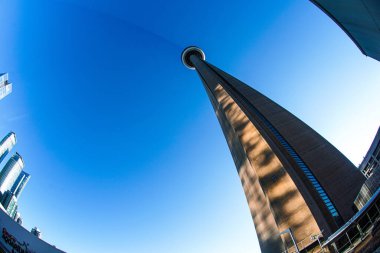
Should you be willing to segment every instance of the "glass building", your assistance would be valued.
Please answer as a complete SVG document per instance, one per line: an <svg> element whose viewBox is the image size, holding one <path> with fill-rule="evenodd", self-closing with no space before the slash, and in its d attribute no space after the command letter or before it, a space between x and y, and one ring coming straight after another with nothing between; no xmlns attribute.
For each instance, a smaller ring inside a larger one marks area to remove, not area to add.
<svg viewBox="0 0 380 253"><path fill-rule="evenodd" d="M0 142L0 163L4 160L5 156L9 153L16 143L16 137L15 133L11 132L12 133L8 133Z"/></svg>
<svg viewBox="0 0 380 253"><path fill-rule="evenodd" d="M4 98L5 96L9 95L12 91L12 84L8 82L8 73L4 73L0 74L0 100Z"/></svg>
<svg viewBox="0 0 380 253"><path fill-rule="evenodd" d="M24 171L22 171L17 179L13 185L11 191L15 196L16 198L20 198L19 197L21 193L25 187L30 178L30 174Z"/></svg>
<svg viewBox="0 0 380 253"><path fill-rule="evenodd" d="M358 210L362 209L364 206L376 192L380 186L380 128L379 128L375 137L367 153L359 167L360 170L367 179L363 185L355 201L355 205Z"/></svg>
<svg viewBox="0 0 380 253"><path fill-rule="evenodd" d="M20 155L17 153L11 157L0 172L0 201L7 213L13 218L15 218L17 212L18 206L18 199L23 190L30 179L30 175L22 170L24 166L24 162ZM11 132L2 139L0 143L0 162L2 162L6 156L11 150L16 143L16 138L15 133Z"/></svg>
<svg viewBox="0 0 380 253"><path fill-rule="evenodd" d="M8 215L14 219L16 218L17 211L18 209L18 205L16 196L10 191L8 190L3 194L1 203L8 214Z"/></svg>
<svg viewBox="0 0 380 253"><path fill-rule="evenodd" d="M10 191L18 178L24 166L24 163L22 157L17 153L11 157L5 165L3 169L1 170L0 175L0 194L4 194L5 192L9 190Z"/></svg>
<svg viewBox="0 0 380 253"><path fill-rule="evenodd" d="M379 169L380 169L380 128L379 128L373 141L367 153L359 167L360 170L364 175L367 178L371 177L374 172L375 171Z"/></svg>

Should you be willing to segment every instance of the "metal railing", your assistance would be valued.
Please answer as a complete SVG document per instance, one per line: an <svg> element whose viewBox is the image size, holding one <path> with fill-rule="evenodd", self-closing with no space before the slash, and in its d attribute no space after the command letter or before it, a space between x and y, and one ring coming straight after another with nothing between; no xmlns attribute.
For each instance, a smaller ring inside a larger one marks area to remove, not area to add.
<svg viewBox="0 0 380 253"><path fill-rule="evenodd" d="M331 252L341 253L348 252L355 248L372 229L374 224L380 217L380 187L358 212L348 221L336 231L325 240L322 244L323 247L328 247Z"/></svg>
<svg viewBox="0 0 380 253"><path fill-rule="evenodd" d="M338 253L344 253L349 252L355 248L359 244L366 239L367 236L371 233L374 223L373 221L369 221L363 225L363 227L357 225L356 229L349 230L349 231L344 234L340 239L338 239L339 243L336 244L335 251ZM376 222L380 220L379 216L375 221Z"/></svg>
<svg viewBox="0 0 380 253"><path fill-rule="evenodd" d="M353 222L340 234L334 239L334 241L326 244L326 241L320 241L322 234L316 235L311 235L305 238L299 242L296 243L300 252L306 249L305 248L314 243L318 240L319 247L317 244L312 250L307 252L320 253L324 252L347 253L352 252L357 246L367 238L372 231L373 226L376 222L380 222L380 210L377 202L379 202L380 200L379 198L376 203L375 201L372 206L365 211L358 219ZM281 253L297 253L296 248L297 247L293 246L288 249ZM309 244L305 245L305 241L309 240ZM328 246L332 246L331 250L327 250Z"/></svg>
<svg viewBox="0 0 380 253"><path fill-rule="evenodd" d="M311 234L303 239L299 242L297 244L298 250L301 252L308 246L318 241L319 247L321 247L321 243L320 238L324 237L323 236L322 234L323 230L321 233L317 234ZM296 247L294 246L291 247L281 252L282 253L297 253ZM321 252L325 252L323 251L317 251L314 253ZM307 243L308 242L310 243Z"/></svg>

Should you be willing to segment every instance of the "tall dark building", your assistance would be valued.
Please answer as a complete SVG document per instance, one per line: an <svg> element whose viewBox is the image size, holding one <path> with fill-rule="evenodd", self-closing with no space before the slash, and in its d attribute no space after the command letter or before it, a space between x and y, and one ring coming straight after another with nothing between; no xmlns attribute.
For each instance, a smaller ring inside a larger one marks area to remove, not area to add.
<svg viewBox="0 0 380 253"><path fill-rule="evenodd" d="M261 249L263 253L281 252L293 246L293 242L287 236L281 237L280 233L289 229L292 233L296 242L302 242L299 246L300 250L313 244L309 236L322 233L326 237L330 235L354 215L352 205L365 179L358 169L340 152L332 145L315 131L295 116L262 94L233 77L205 61L204 53L198 48L191 47L184 50L182 57L184 65L197 71L203 83L221 126L231 152L241 180L257 232Z"/></svg>

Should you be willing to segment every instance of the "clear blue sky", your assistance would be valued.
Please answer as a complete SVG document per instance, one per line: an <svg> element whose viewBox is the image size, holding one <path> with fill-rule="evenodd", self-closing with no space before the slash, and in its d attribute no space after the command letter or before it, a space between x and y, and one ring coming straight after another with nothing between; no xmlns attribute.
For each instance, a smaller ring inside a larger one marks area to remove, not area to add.
<svg viewBox="0 0 380 253"><path fill-rule="evenodd" d="M203 48L209 61L259 90L298 116L330 141L356 164L360 163L380 123L380 63L362 55L340 28L308 1L185 1L63 0L37 0L33 1L3 0L0 4L0 72L8 72L14 85L13 93L0 102L0 136L14 130L19 140L15 149L25 158L25 168L32 176L19 201L25 228L39 227L45 240L68 252L209 253L238 253L259 252L254 228L239 179L222 132L197 74L184 68L179 60L183 47L194 44Z"/></svg>

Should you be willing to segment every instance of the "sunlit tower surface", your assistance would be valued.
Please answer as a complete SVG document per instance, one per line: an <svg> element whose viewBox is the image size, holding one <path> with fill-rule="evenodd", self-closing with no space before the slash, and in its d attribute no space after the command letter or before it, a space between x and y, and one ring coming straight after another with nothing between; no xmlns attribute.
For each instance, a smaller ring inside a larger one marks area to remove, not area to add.
<svg viewBox="0 0 380 253"><path fill-rule="evenodd" d="M0 73L0 100L4 98L5 96L9 95L12 91L12 84L8 82L8 73Z"/></svg>
<svg viewBox="0 0 380 253"><path fill-rule="evenodd" d="M294 245L289 236L280 236L280 232L291 231L296 242L302 242L301 250L310 246L313 242L310 236L322 233L326 238L354 215L353 202L365 179L355 166L337 149L311 128L295 116L270 99L242 82L205 61L205 55L201 49L194 47L189 47L182 52L182 62L186 67L196 70L200 77L214 109L225 136L242 183L255 226L262 252L267 253L278 253Z"/></svg>

